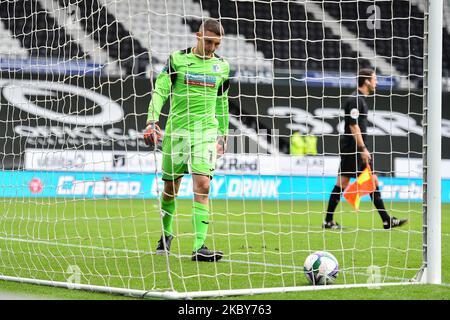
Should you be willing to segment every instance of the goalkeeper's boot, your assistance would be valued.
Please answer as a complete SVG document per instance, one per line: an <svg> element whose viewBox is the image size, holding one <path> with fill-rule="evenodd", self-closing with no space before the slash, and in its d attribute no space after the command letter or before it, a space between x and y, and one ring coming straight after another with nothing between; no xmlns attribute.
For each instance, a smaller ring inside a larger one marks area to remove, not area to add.
<svg viewBox="0 0 450 320"><path fill-rule="evenodd" d="M161 255L169 254L170 250L171 242L173 238L173 236L172 235L168 236L164 236L164 240L162 235L160 239L158 242L158 244L156 250L156 254Z"/></svg>
<svg viewBox="0 0 450 320"><path fill-rule="evenodd" d="M342 226L338 224L338 223L333 220L334 221L328 221L330 222L325 221L322 226L325 229L339 230L342 229Z"/></svg>
<svg viewBox="0 0 450 320"><path fill-rule="evenodd" d="M214 251L210 250L204 245L202 245L202 247L196 251L195 250L192 254L192 261L201 261L212 262L219 261L223 256L223 252L221 251Z"/></svg>
<svg viewBox="0 0 450 320"><path fill-rule="evenodd" d="M392 217L388 220L383 222L383 225L384 229L389 229L399 227L407 223L408 221L408 219L398 219L394 217Z"/></svg>

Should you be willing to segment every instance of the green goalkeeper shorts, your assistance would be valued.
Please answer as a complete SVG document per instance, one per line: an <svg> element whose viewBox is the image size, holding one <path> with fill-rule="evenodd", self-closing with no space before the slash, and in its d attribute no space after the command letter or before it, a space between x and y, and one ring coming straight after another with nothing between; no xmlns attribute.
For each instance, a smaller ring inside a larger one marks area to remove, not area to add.
<svg viewBox="0 0 450 320"><path fill-rule="evenodd" d="M162 144L162 153L163 151L162 168L163 172L162 177L163 180L172 181L177 179L188 173L199 174L213 177L215 169L217 156L216 143L217 145L216 139L203 140L205 139L190 140L176 137L164 136Z"/></svg>

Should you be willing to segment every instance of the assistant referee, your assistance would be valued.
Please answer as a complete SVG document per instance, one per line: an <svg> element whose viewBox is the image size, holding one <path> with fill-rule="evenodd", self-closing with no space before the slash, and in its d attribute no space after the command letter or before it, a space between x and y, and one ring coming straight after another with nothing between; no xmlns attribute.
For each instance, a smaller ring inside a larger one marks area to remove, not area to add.
<svg viewBox="0 0 450 320"><path fill-rule="evenodd" d="M333 218L335 210L340 201L341 195L349 183L351 178L355 178L369 165L373 168L371 162L372 158L370 153L366 146L368 120L367 122L368 108L366 98L375 91L377 83L377 78L375 72L371 69L365 68L360 70L358 77L358 88L346 101L344 106L345 110L345 132L340 137L339 143L340 147L340 167L336 183L332 191L330 196L325 220L323 224L323 228L328 229L340 229L342 228ZM404 225L409 220L405 219L398 219L394 217L390 217L385 208L379 189L379 183L376 175L372 175L376 185L376 189L370 196L382 220L384 229L390 229Z"/></svg>

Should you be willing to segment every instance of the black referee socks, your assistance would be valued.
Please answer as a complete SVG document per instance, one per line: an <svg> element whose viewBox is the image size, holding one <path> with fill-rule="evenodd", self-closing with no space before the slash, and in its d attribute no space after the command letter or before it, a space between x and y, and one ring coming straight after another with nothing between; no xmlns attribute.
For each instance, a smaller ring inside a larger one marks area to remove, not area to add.
<svg viewBox="0 0 450 320"><path fill-rule="evenodd" d="M333 215L338 204L339 204L341 196L342 190L339 186L335 185L332 191L330 196L328 205L326 218L326 222L331 222L333 219Z"/></svg>
<svg viewBox="0 0 450 320"><path fill-rule="evenodd" d="M390 217L387 212L385 208L384 203L381 197L381 194L379 190L378 186L377 186L375 191L374 192L370 194L370 196L374 204L378 211L380 216L383 221L383 222L391 220L390 219Z"/></svg>
<svg viewBox="0 0 450 320"><path fill-rule="evenodd" d="M325 222L331 222L333 219L334 212L340 201L341 195L343 190L339 186L335 185L331 193L329 200ZM370 196L383 222L390 220L390 217L385 208L384 203L381 196L378 186L375 191L369 195Z"/></svg>

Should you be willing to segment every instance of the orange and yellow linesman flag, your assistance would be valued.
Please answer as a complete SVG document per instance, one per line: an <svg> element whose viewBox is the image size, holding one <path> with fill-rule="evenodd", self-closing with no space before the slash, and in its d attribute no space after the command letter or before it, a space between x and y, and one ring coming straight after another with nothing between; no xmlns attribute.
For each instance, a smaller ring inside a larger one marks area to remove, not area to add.
<svg viewBox="0 0 450 320"><path fill-rule="evenodd" d="M367 166L357 178L355 182L348 186L343 195L348 202L353 206L355 210L359 211L360 201L361 197L365 195L369 194L375 191L375 182L373 178L370 166Z"/></svg>

